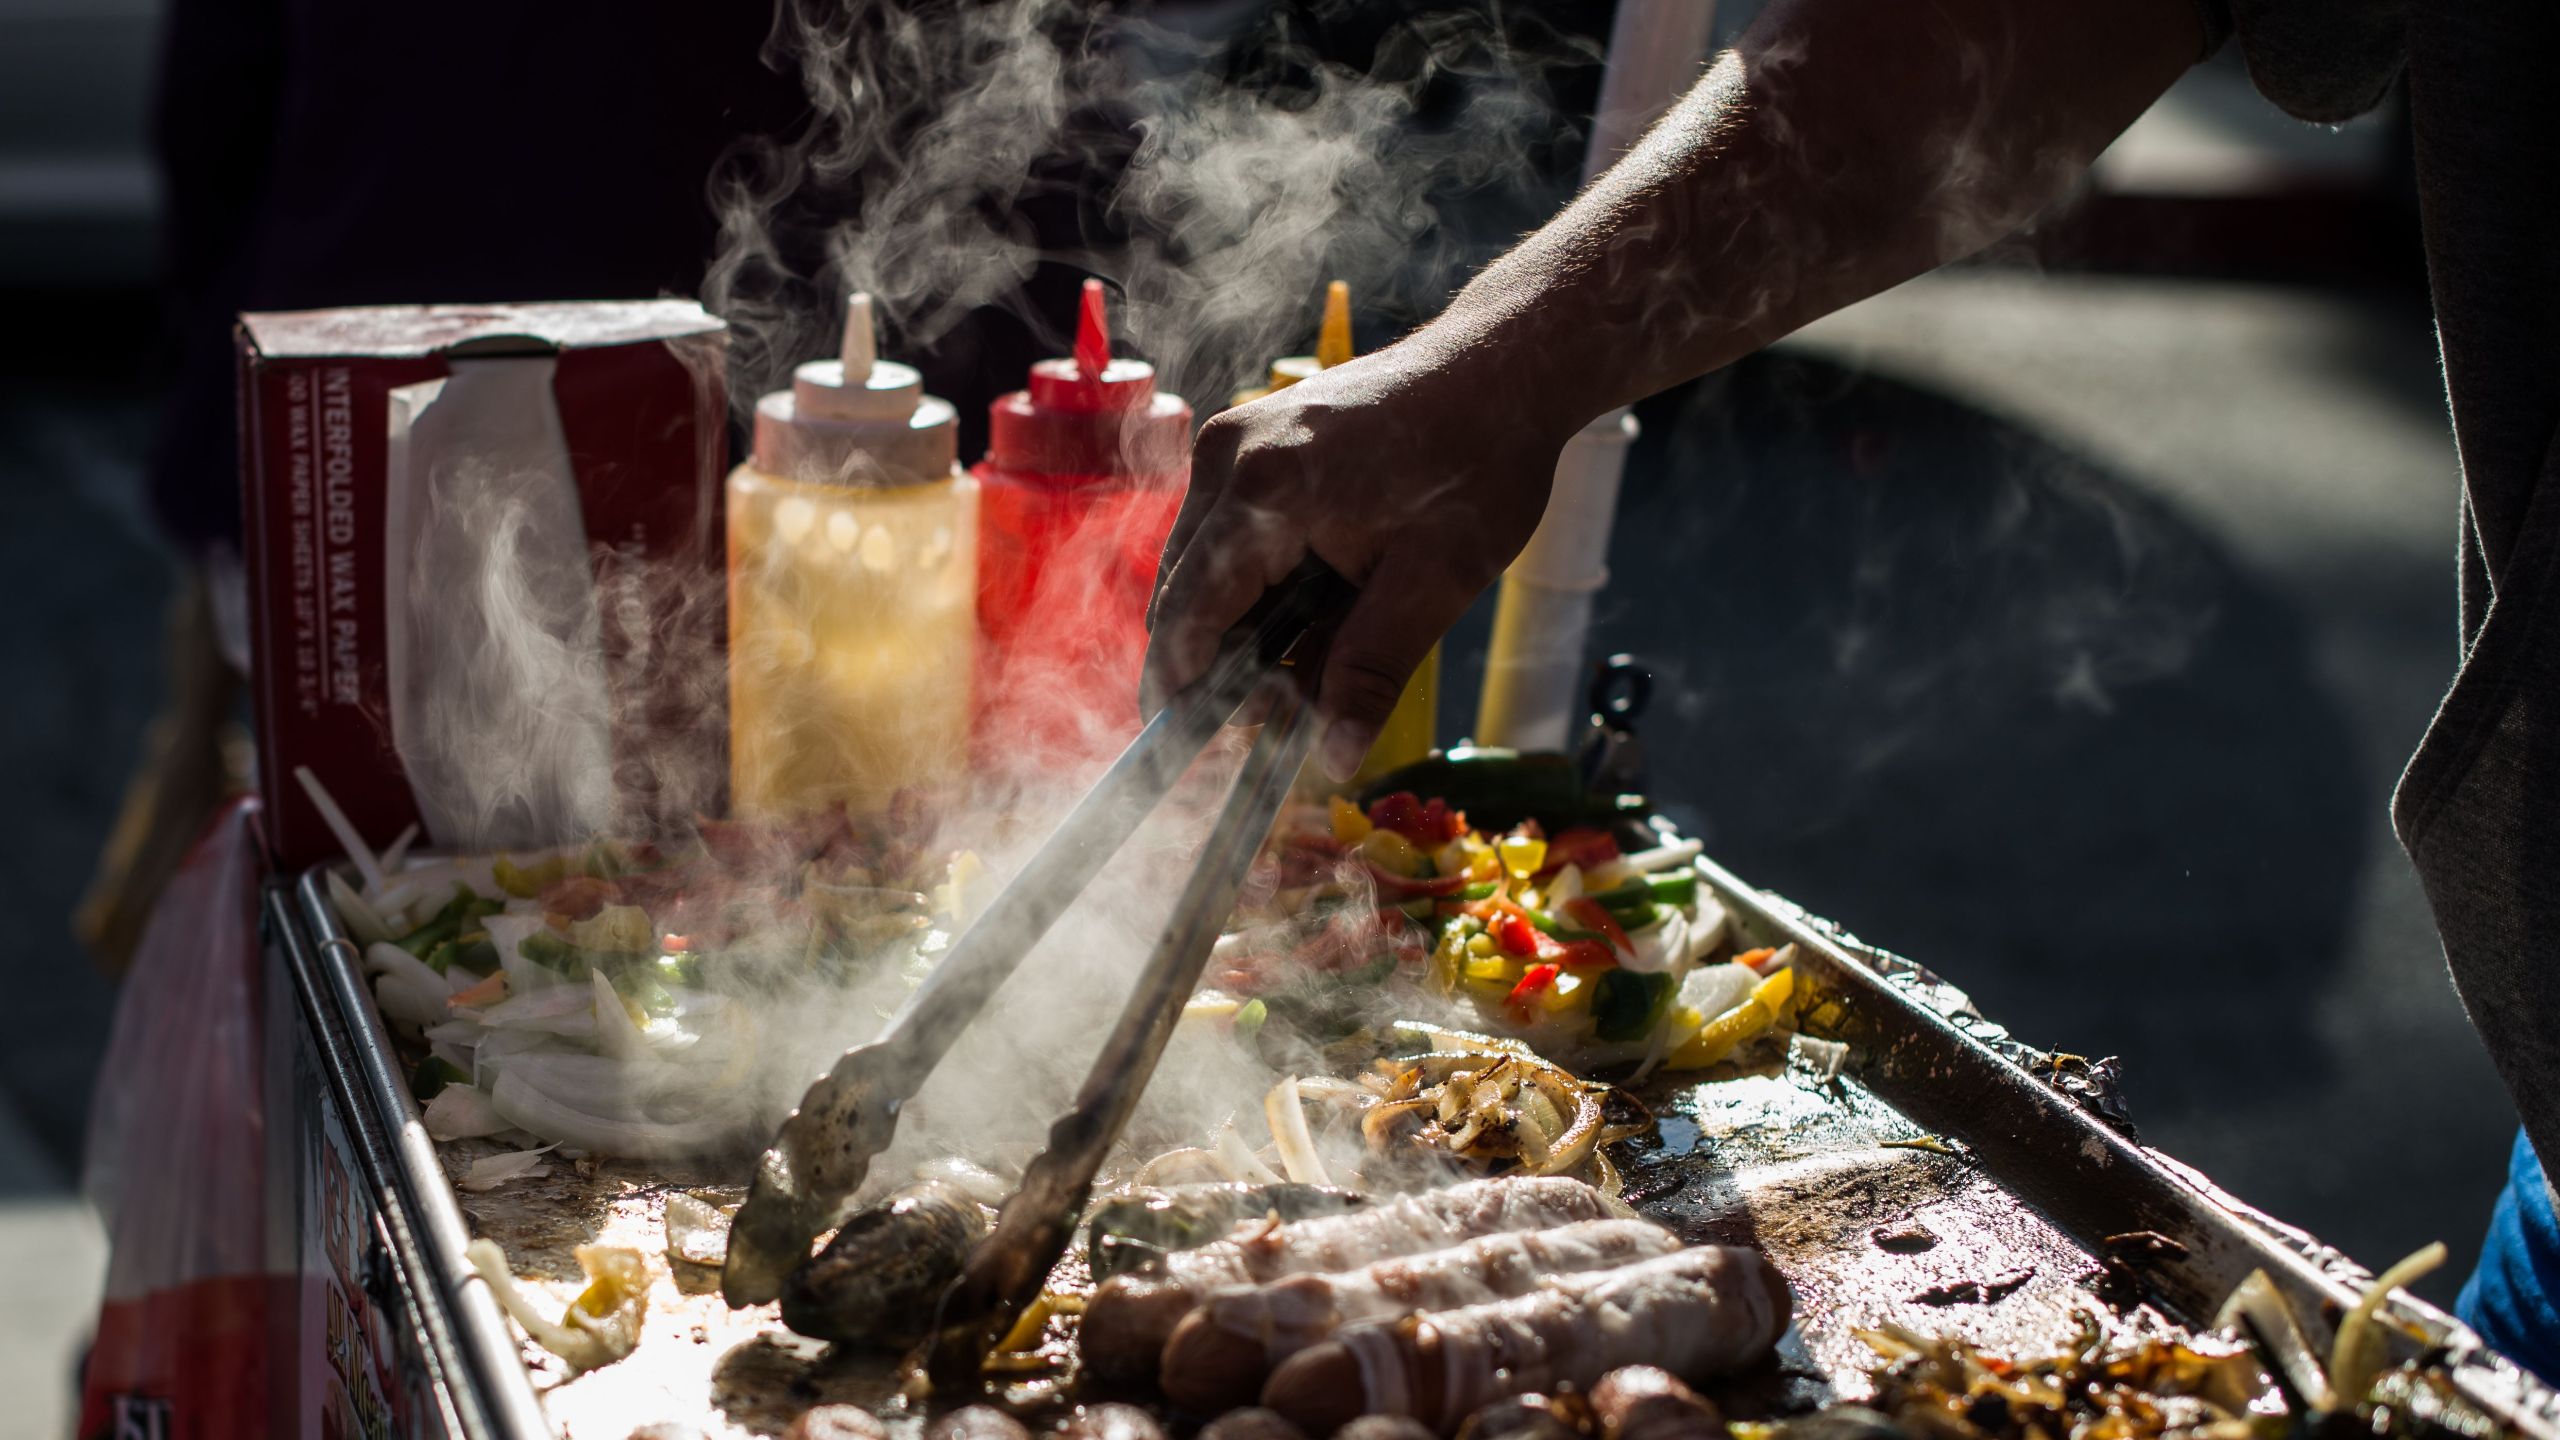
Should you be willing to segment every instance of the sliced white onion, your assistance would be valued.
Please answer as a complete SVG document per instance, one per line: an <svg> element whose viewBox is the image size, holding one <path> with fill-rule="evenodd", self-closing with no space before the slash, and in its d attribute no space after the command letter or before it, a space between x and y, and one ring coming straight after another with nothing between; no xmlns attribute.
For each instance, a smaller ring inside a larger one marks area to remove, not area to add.
<svg viewBox="0 0 2560 1440"><path fill-rule="evenodd" d="M513 996L483 1009L461 1009L454 1012L496 1030L531 1030L593 1042L598 1031L593 994L567 985Z"/></svg>
<svg viewBox="0 0 2560 1440"><path fill-rule="evenodd" d="M377 1003L384 1015L396 1021L418 1026L435 1023L443 1019L447 1012L445 993L440 985L432 992L421 990L411 982L397 975L383 975L375 981L374 990Z"/></svg>
<svg viewBox="0 0 2560 1440"><path fill-rule="evenodd" d="M1748 999L1761 977L1751 967L1733 962L1700 966L1682 981L1678 1002L1708 1018L1723 1014Z"/></svg>
<svg viewBox="0 0 2560 1440"><path fill-rule="evenodd" d="M393 977L425 994L443 996L453 992L447 978L398 945L378 942L367 946L364 952L364 968L367 974Z"/></svg>
<svg viewBox="0 0 2560 1440"><path fill-rule="evenodd" d="M1631 872L1650 873L1686 865L1703 854L1703 843L1695 838L1626 855L1621 861Z"/></svg>
<svg viewBox="0 0 2560 1440"><path fill-rule="evenodd" d="M421 1117L429 1135L440 1142L493 1135L509 1128L508 1122L497 1111L486 1093L469 1085L448 1084L426 1103Z"/></svg>
<svg viewBox="0 0 2560 1440"><path fill-rule="evenodd" d="M522 958L521 947L525 941L546 926L541 915L500 913L488 916L483 923L492 945L499 957L501 969L507 975L511 993L521 993L559 983L561 978L557 972Z"/></svg>
<svg viewBox="0 0 2560 1440"><path fill-rule="evenodd" d="M495 1154L473 1160L459 1184L467 1191L486 1192L515 1179L535 1177L547 1172L547 1165L543 1157L558 1144L554 1143L533 1149Z"/></svg>
<svg viewBox="0 0 2560 1440"><path fill-rule="evenodd" d="M591 986L598 1048L605 1054L625 1061L641 1059L649 1053L648 1039L626 1009L620 995L601 972L591 972Z"/></svg>
<svg viewBox="0 0 2560 1440"><path fill-rule="evenodd" d="M379 859L379 863L386 876L396 873L401 869L413 844L420 834L419 825L413 822L402 830L384 850Z"/></svg>
<svg viewBox="0 0 2560 1440"><path fill-rule="evenodd" d="M1265 1095L1264 1111L1287 1178L1295 1183L1331 1184L1330 1177L1314 1145L1306 1120L1296 1076L1285 1076Z"/></svg>
<svg viewBox="0 0 2560 1440"><path fill-rule="evenodd" d="M379 914L335 868L325 871L325 880L334 908L352 936L361 945L391 942L397 937Z"/></svg>
<svg viewBox="0 0 2560 1440"><path fill-rule="evenodd" d="M356 866L368 891L378 891L384 886L384 871L376 855L365 843L344 812L308 766L297 766L295 772L297 780L349 858Z"/></svg>
<svg viewBox="0 0 2560 1440"><path fill-rule="evenodd" d="M1689 920L1689 964L1694 965L1723 945L1730 924L1730 912L1716 896L1701 889L1695 904L1694 913Z"/></svg>
<svg viewBox="0 0 2560 1440"><path fill-rule="evenodd" d="M1279 1183L1283 1177L1270 1169L1245 1143L1232 1118L1222 1125L1213 1147L1214 1152L1233 1180L1258 1183Z"/></svg>
<svg viewBox="0 0 2560 1440"><path fill-rule="evenodd" d="M746 1113L739 1109L684 1122L654 1123L616 1120L571 1108L534 1088L518 1072L500 1073L491 1096L501 1114L514 1124L542 1138L601 1154L636 1159L680 1158L725 1144L738 1134Z"/></svg>
<svg viewBox="0 0 2560 1440"><path fill-rule="evenodd" d="M699 1266L716 1267L725 1262L731 1217L718 1206L688 1193L679 1191L668 1194L665 1211L666 1251L668 1258Z"/></svg>
<svg viewBox="0 0 2560 1440"><path fill-rule="evenodd" d="M1678 911L1659 906L1656 922L1628 935L1631 951L1620 951L1619 962L1623 968L1640 973L1679 975L1689 954L1688 921Z"/></svg>

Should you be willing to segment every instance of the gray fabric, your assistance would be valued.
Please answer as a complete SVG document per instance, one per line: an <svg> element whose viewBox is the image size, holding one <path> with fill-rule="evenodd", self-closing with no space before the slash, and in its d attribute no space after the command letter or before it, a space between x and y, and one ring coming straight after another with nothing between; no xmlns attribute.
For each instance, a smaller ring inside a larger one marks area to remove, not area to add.
<svg viewBox="0 0 2560 1440"><path fill-rule="evenodd" d="M2461 603L2457 677L2393 798L2394 823L2426 890L2455 984L2541 1156L2560 1156L2560 453L2560 132L2547 73L2559 5L2537 0L2201 0L2213 43L2236 34L2254 82L2271 99L2300 118L2337 122L2372 106L2405 64L2425 243L2463 484L2457 565Z"/></svg>
<svg viewBox="0 0 2560 1440"><path fill-rule="evenodd" d="M2457 987L2541 1156L2560 1156L2560 592L2560 173L2560 124L2551 107L2547 71L2554 21L2550 3L2419 4L2406 17L2409 97L2430 278L2462 472L2460 670L2394 798L2394 821L2425 886Z"/></svg>

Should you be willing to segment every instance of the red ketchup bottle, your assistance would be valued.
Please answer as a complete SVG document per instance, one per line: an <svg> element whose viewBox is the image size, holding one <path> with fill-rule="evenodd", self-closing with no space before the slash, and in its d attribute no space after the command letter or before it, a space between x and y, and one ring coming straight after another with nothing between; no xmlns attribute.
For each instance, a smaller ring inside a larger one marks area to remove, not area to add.
<svg viewBox="0 0 2560 1440"><path fill-rule="evenodd" d="M1156 390L1152 365L1111 357L1103 285L1087 280L1073 356L1036 362L1025 389L999 398L991 407L990 453L972 472L982 485L978 612L981 631L973 753L981 773L1018 776L1072 774L1115 754L1138 729L1137 686L1146 640L1144 617L1161 553L1187 484L1192 409L1180 397Z"/></svg>

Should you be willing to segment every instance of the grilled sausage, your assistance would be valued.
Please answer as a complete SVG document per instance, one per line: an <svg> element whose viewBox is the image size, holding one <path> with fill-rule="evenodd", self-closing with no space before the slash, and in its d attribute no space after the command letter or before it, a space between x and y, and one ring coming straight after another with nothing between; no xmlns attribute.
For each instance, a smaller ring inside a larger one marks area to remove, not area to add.
<svg viewBox="0 0 2560 1440"><path fill-rule="evenodd" d="M1198 1440L1308 1440L1304 1433L1277 1412L1258 1407L1246 1407L1226 1411L1198 1431Z"/></svg>
<svg viewBox="0 0 2560 1440"><path fill-rule="evenodd" d="M1561 1411L1556 1402L1543 1395L1527 1394L1502 1398L1476 1411L1459 1430L1459 1440L1581 1440L1581 1429ZM1412 1422L1417 1430L1428 1431L1417 1422Z"/></svg>
<svg viewBox="0 0 2560 1440"><path fill-rule="evenodd" d="M1431 1430L1404 1416L1371 1415L1358 1418L1339 1428L1332 1440L1434 1440Z"/></svg>
<svg viewBox="0 0 2560 1440"><path fill-rule="evenodd" d="M812 1407L795 1418L785 1432L785 1440L886 1440L887 1432L882 1422L861 1406L847 1404L829 1404Z"/></svg>
<svg viewBox="0 0 2560 1440"><path fill-rule="evenodd" d="M1012 1415L991 1405L977 1404L957 1409L936 1420L926 1430L926 1440L1031 1440L1029 1429Z"/></svg>
<svg viewBox="0 0 2560 1440"><path fill-rule="evenodd" d="M1282 1182L1278 1183L1210 1183L1136 1189L1102 1201L1089 1216L1091 1270L1098 1279L1106 1279L1129 1266L1122 1257L1186 1250L1226 1237L1239 1223L1272 1216L1291 1221L1344 1212L1365 1206L1368 1198L1359 1192L1326 1186Z"/></svg>
<svg viewBox="0 0 2560 1440"><path fill-rule="evenodd" d="M1063 1440L1167 1440L1164 1429L1152 1414L1137 1406L1119 1403L1104 1403L1085 1407L1077 1412L1060 1431Z"/></svg>
<svg viewBox="0 0 2560 1440"><path fill-rule="evenodd" d="M1361 1414L1406 1414L1444 1432L1475 1410L1509 1392L1587 1387L1623 1364L1657 1364L1678 1374L1702 1376L1736 1369L1765 1355L1785 1329L1793 1301L1782 1277L1756 1251L1703 1246L1612 1270L1554 1277L1532 1294L1453 1311L1351 1326L1279 1366L1265 1388L1263 1401L1312 1433L1322 1434Z"/></svg>
<svg viewBox="0 0 2560 1440"><path fill-rule="evenodd" d="M781 1298L781 1316L788 1328L811 1337L851 1344L901 1346L919 1338L941 1292L958 1276L975 1244L989 1229L984 1211L968 1194L948 1182L926 1181L899 1190L848 1220L823 1250L791 1273Z"/></svg>
<svg viewBox="0 0 2560 1440"><path fill-rule="evenodd" d="M1217 1291L1183 1319L1162 1350L1160 1381L1164 1394L1186 1409L1205 1414L1252 1401L1275 1366L1347 1324L1478 1304L1528 1293L1547 1275L1606 1269L1678 1250L1681 1242L1665 1229L1641 1220L1593 1220L1546 1230L1495 1233L1425 1254L1384 1259L1350 1272L1289 1276L1262 1286Z"/></svg>
<svg viewBox="0 0 2560 1440"><path fill-rule="evenodd" d="M1601 1440L1723 1440L1728 1430L1718 1409L1670 1372L1651 1365L1631 1365L1612 1371L1591 1388L1590 1407L1598 1423Z"/></svg>
<svg viewBox="0 0 2560 1440"><path fill-rule="evenodd" d="M1107 1381L1128 1382L1154 1377L1166 1342L1185 1316L1213 1290L1308 1272L1352 1269L1383 1258L1440 1249L1483 1234L1541 1228L1623 1214L1625 1209L1582 1182L1560 1177L1523 1177L1474 1181L1340 1215L1264 1228L1167 1256L1163 1274L1117 1276L1097 1290L1083 1317L1080 1342L1087 1371Z"/></svg>

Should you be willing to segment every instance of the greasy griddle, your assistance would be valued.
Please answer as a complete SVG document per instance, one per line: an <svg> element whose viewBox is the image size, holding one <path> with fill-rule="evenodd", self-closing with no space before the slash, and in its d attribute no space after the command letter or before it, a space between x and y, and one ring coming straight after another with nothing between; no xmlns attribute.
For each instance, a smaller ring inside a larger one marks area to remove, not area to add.
<svg viewBox="0 0 2560 1440"><path fill-rule="evenodd" d="M1743 945L1795 944L1820 1028L1851 1045L1849 1064L1834 1077L1799 1059L1736 1078L1643 1086L1660 1126L1620 1152L1636 1206L1690 1239L1759 1246L1795 1285L1798 1319L1774 1363L1716 1388L1738 1415L1784 1413L1868 1392L1859 1328L1884 1322L1960 1334L2008 1353L2053 1353L2081 1329L2074 1312L2103 1310L2134 1326L2204 1321L2250 1269L2267 1269L2319 1347L2370 1276L2344 1257L2246 1207L2112 1127L2102 1087L2053 1083L2086 1072L2016 1043L1945 982L1701 861L1698 873L1730 910ZM577 1440L618 1440L646 1422L681 1421L713 1434L776 1433L806 1406L837 1399L886 1408L901 1431L922 1421L899 1411L887 1362L842 1357L782 1329L769 1309L731 1312L718 1295L718 1272L666 1260L662 1210L671 1190L719 1191L740 1177L697 1166L554 1162L550 1174L470 1195L454 1184L488 1142L430 1143L317 870L279 913L307 930L308 987L351 1053L338 1080L379 1123L388 1189L418 1218L427 1321L485 1392L456 1407L474 1433L525 1435L541 1418ZM570 1381L547 1353L518 1342L459 1253L469 1233L497 1239L519 1275L563 1304L579 1285L576 1244L627 1245L648 1257L653 1280L646 1334L634 1357ZM2439 1312L2401 1294L2393 1313L2447 1351L2449 1371L2466 1395L2535 1440L2560 1440L2555 1397ZM531 1369L488 1362L513 1349Z"/></svg>

